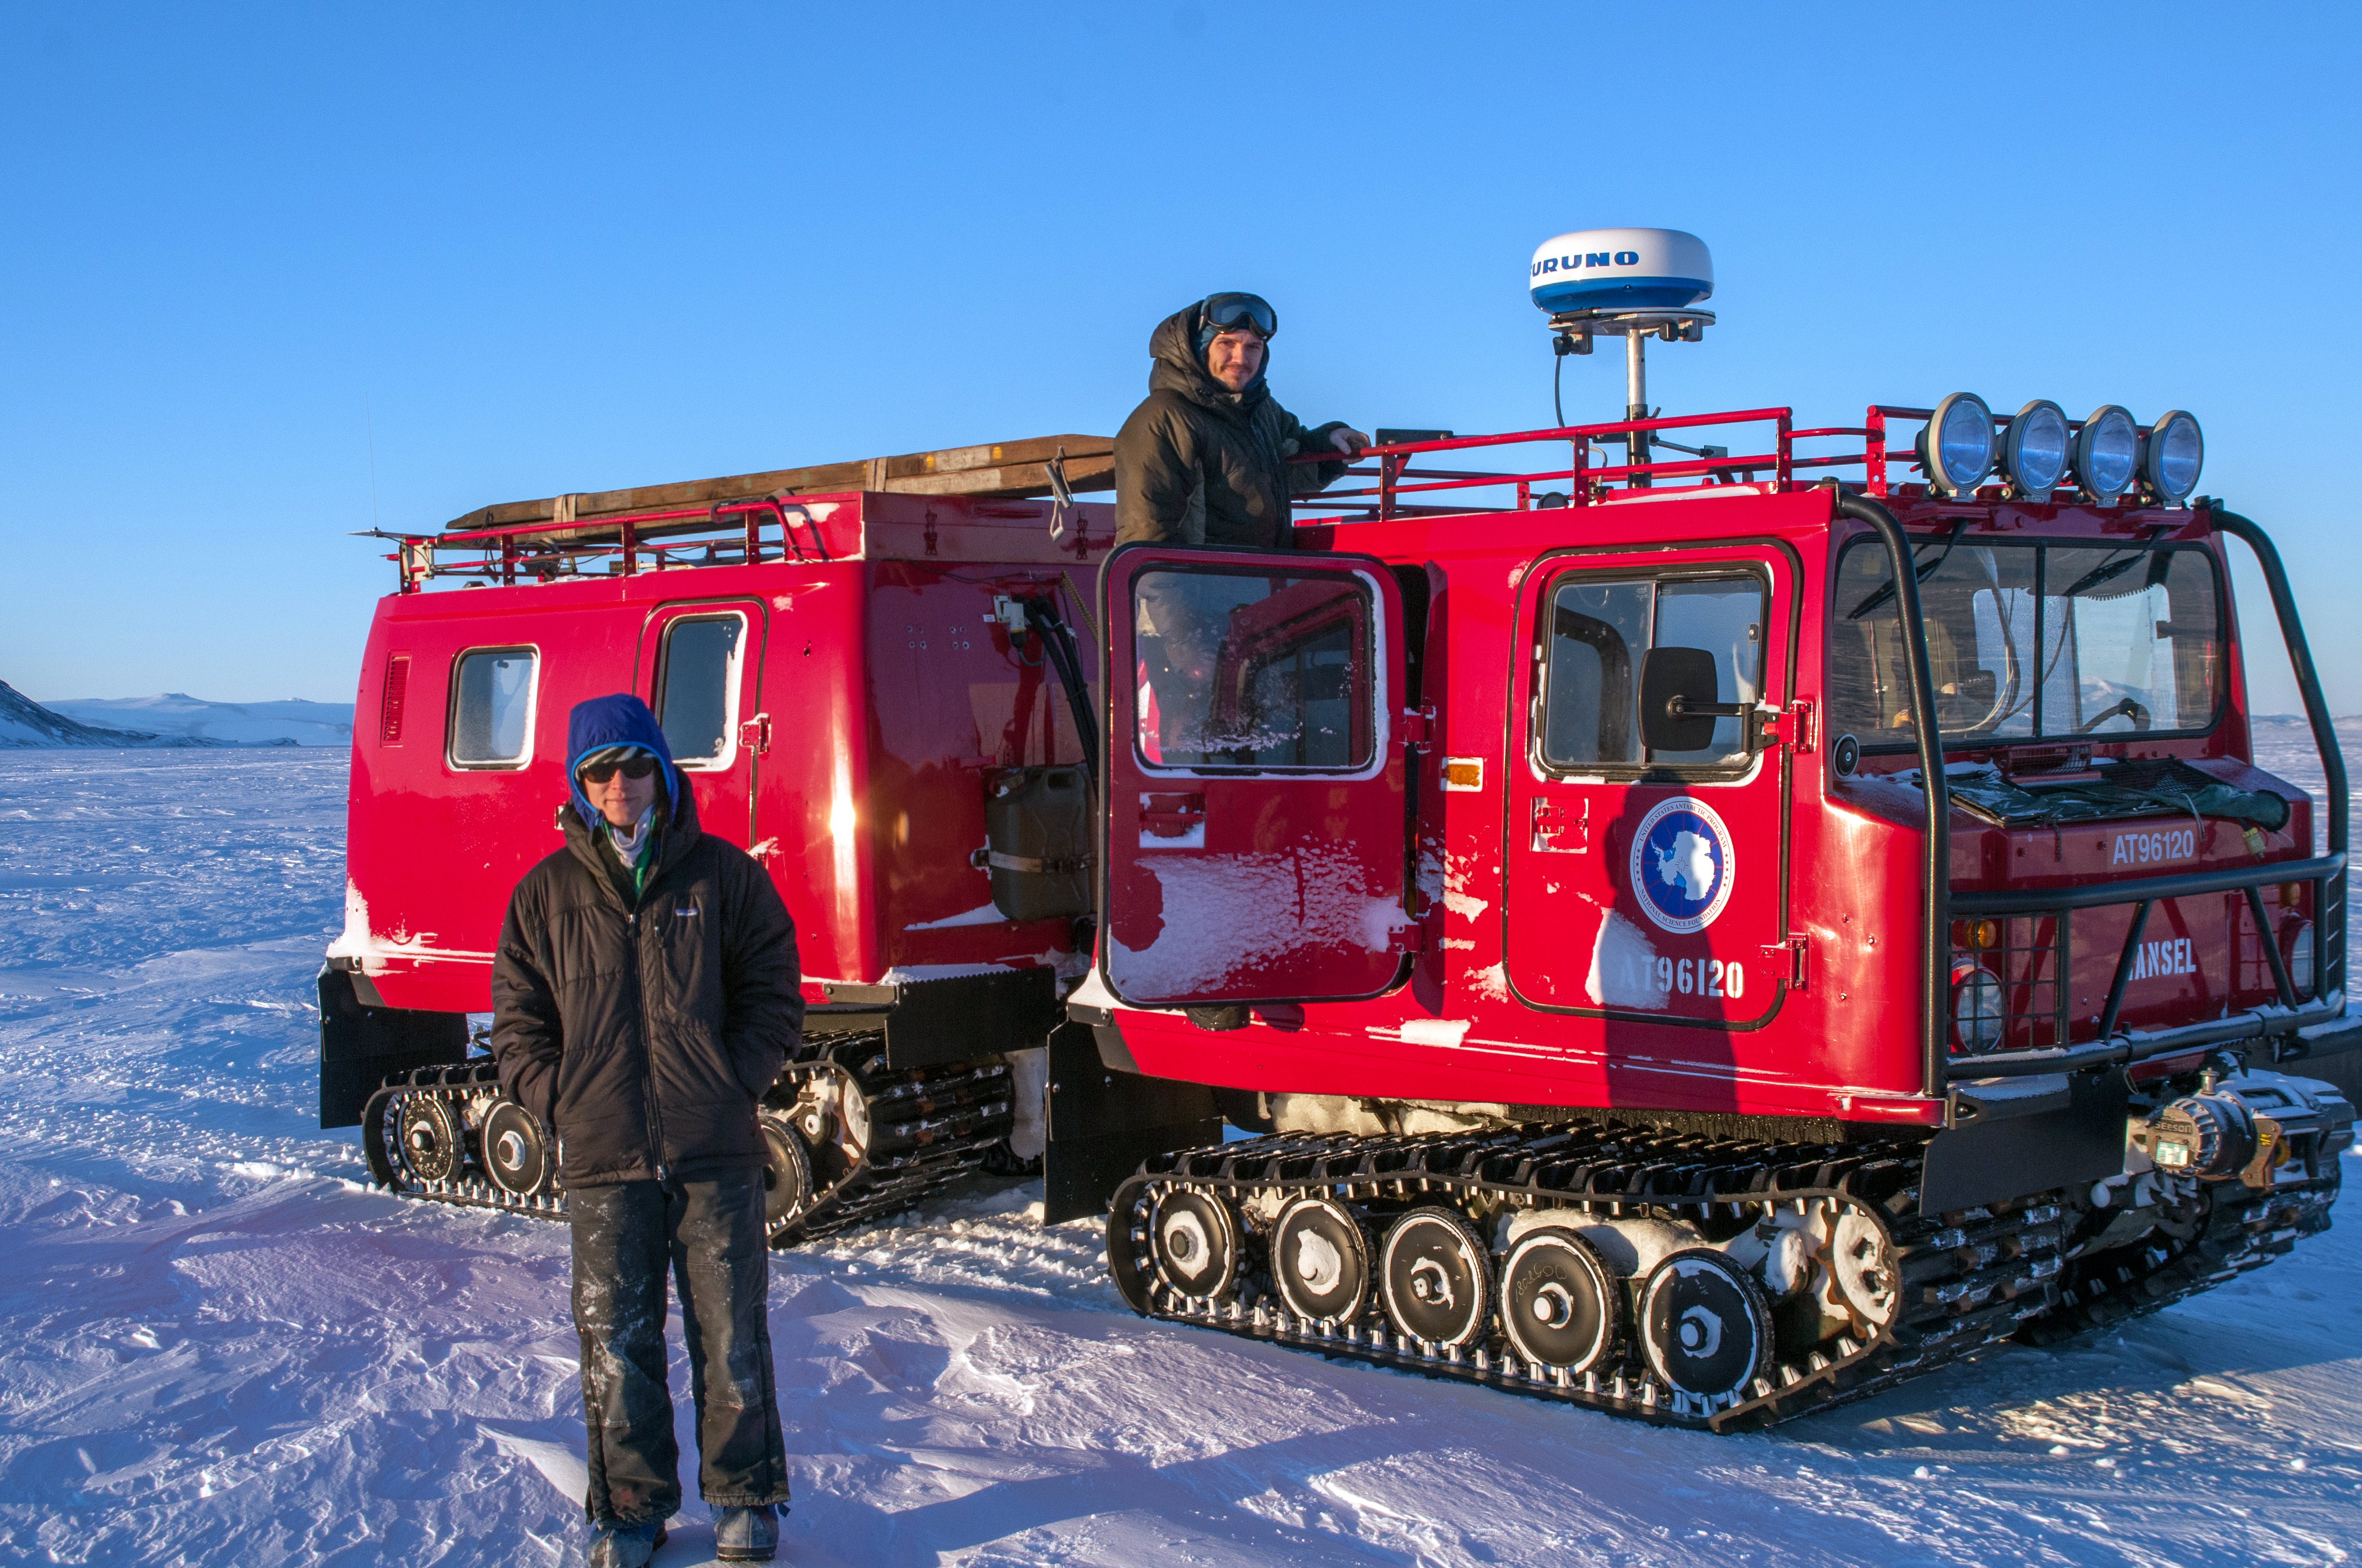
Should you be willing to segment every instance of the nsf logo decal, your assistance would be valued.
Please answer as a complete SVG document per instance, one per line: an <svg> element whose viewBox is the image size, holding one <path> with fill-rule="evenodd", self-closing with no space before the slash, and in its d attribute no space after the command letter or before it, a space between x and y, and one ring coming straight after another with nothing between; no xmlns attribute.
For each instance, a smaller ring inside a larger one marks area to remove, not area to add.
<svg viewBox="0 0 2362 1568"><path fill-rule="evenodd" d="M1629 862L1630 886L1653 923L1670 933L1695 933L1713 923L1727 904L1735 874L1735 857L1728 830L1712 807L1694 797L1677 796L1661 801L1646 814L1635 834Z"/></svg>

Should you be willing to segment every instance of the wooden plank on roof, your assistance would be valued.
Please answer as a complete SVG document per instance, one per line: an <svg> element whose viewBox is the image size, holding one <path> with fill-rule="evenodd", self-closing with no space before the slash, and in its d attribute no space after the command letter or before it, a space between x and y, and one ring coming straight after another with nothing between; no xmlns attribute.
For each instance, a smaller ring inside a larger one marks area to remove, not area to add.
<svg viewBox="0 0 2362 1568"><path fill-rule="evenodd" d="M1113 489L1114 469L1111 437L1070 435L574 495L573 516L583 522L628 513L723 503L784 494L811 494L868 490L887 492L1009 498L1038 497L1051 493L1045 463L1063 449L1068 486L1078 493ZM444 530L453 532L549 521L558 514L559 498L552 497L486 506L450 521Z"/></svg>

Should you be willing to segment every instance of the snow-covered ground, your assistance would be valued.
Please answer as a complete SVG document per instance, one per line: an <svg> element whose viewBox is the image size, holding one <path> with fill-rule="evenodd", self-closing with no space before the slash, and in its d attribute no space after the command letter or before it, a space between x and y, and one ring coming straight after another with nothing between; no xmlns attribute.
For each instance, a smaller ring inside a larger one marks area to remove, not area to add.
<svg viewBox="0 0 2362 1568"><path fill-rule="evenodd" d="M773 1329L798 1496L783 1557L805 1564L1882 1563L2340 1563L2362 1550L2362 1314L2353 1221L2234 1287L2064 1351L2008 1350L1873 1400L1760 1435L1721 1440L1665 1431L1132 1319L1103 1281L1096 1225L1032 1226L1021 1188L975 1189L907 1224L774 1259ZM345 757L330 752L60 752L0 756L0 1561L160 1564L579 1563L581 1430L560 1227L402 1202L368 1192L353 1133L315 1131L312 976L340 920ZM694 1502L658 1563L706 1562L711 1533Z"/></svg>

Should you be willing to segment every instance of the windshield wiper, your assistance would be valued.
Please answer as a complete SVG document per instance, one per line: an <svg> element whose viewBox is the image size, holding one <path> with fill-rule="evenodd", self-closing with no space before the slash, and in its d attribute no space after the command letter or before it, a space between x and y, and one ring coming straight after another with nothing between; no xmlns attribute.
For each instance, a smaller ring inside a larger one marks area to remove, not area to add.
<svg viewBox="0 0 2362 1568"><path fill-rule="evenodd" d="M2149 539L2131 548L2135 553L2120 560L2103 561L2060 592L2058 597L2070 598L2122 575L2147 558L2164 559L2161 554L2153 557L2147 547L2165 528L2160 525L2152 527Z"/></svg>
<svg viewBox="0 0 2362 1568"><path fill-rule="evenodd" d="M1923 583L1942 568L1961 536L1969 519L1963 516L1956 520L1953 529L1943 542L1942 553L1932 561L1922 564L1915 561L1915 580ZM1896 584L1890 582L1877 589L1860 602L1848 616L1849 620L1858 621L1882 605L1896 593Z"/></svg>

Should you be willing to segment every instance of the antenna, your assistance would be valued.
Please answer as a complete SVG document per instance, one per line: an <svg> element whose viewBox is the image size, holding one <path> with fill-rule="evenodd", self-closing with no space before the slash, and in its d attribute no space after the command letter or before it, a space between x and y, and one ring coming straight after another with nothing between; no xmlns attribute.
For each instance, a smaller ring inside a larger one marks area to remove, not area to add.
<svg viewBox="0 0 2362 1568"><path fill-rule="evenodd" d="M1537 248L1530 264L1529 285L1532 303L1548 313L1558 355L1589 355L1595 337L1622 337L1626 343L1627 420L1649 419L1644 343L1651 337L1669 342L1699 342L1715 315L1694 307L1714 292L1711 257L1705 243L1694 235L1672 229L1628 227L1578 231L1556 237ZM1627 436L1628 465L1648 463L1650 437L1643 431Z"/></svg>

